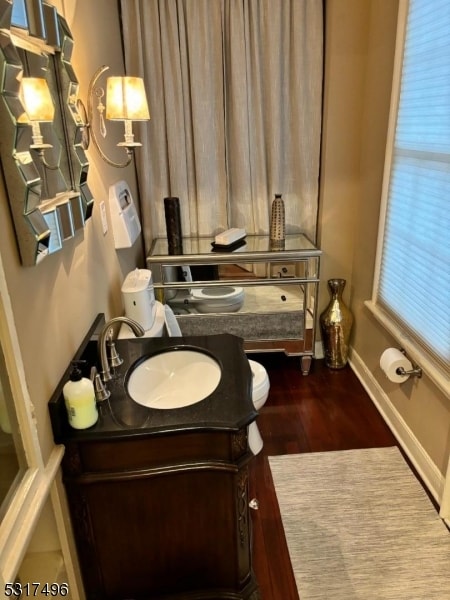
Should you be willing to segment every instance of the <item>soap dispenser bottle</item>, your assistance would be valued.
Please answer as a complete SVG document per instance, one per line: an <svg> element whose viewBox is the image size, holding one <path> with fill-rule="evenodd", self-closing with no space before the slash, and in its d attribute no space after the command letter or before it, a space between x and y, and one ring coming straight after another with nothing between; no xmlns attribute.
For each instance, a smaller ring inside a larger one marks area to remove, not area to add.
<svg viewBox="0 0 450 600"><path fill-rule="evenodd" d="M96 402L94 386L91 380L83 376L79 366L80 362L74 361L72 364L72 369L69 381L67 381L63 388L63 392L69 423L74 429L85 429L95 424L98 419L98 412Z"/></svg>

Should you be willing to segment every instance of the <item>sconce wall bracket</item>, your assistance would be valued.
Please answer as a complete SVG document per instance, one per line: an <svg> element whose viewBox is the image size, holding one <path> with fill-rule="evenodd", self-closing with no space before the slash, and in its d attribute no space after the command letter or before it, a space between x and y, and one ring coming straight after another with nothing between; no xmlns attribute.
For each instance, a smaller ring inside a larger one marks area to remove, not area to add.
<svg viewBox="0 0 450 600"><path fill-rule="evenodd" d="M104 113L106 108L103 102L105 94L104 88L97 86L99 78L110 68L103 64L94 74L90 82L88 90L88 100L87 117L90 137L97 151L103 160L111 166L118 168L124 168L130 164L134 155L134 149L141 146L143 144L134 141L134 135L132 131L132 120L128 118L119 118L114 120L123 120L125 125L125 134L124 141L118 143L117 146L126 150L126 157L124 161L120 163L109 158L101 147L99 142L94 124L94 98L97 98L97 102L96 109L98 113L99 124L98 128L101 136L105 138L107 133ZM137 118L140 120L147 120L140 117Z"/></svg>

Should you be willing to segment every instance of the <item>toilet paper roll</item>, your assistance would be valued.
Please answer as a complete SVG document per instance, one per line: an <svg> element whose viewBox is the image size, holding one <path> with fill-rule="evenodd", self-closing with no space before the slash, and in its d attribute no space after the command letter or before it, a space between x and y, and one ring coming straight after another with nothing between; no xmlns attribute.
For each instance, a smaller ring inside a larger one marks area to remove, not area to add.
<svg viewBox="0 0 450 600"><path fill-rule="evenodd" d="M388 379L395 383L401 383L405 381L409 378L409 375L401 375L397 372L401 366L406 371L412 370L413 366L406 356L399 350L395 348L388 348L382 353L380 360L380 366Z"/></svg>

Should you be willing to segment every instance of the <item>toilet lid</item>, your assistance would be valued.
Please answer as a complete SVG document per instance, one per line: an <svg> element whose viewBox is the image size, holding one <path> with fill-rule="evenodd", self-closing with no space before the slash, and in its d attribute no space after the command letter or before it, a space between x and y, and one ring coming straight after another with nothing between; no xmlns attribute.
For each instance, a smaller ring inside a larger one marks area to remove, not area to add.
<svg viewBox="0 0 450 600"><path fill-rule="evenodd" d="M242 287L224 286L215 287L193 288L191 291L192 295L195 299L204 300L212 303L216 302L220 303L225 300L229 300L233 302L239 301L243 298L244 291Z"/></svg>
<svg viewBox="0 0 450 600"><path fill-rule="evenodd" d="M249 359L249 363L252 371L253 376L252 385L252 391L254 396L264 391L265 393L269 388L270 384L268 375L266 369L259 363L255 361Z"/></svg>

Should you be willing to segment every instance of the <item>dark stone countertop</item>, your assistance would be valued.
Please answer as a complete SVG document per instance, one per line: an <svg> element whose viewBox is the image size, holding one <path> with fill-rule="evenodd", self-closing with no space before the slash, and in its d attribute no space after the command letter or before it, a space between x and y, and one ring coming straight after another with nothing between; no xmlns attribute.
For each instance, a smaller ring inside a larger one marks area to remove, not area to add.
<svg viewBox="0 0 450 600"><path fill-rule="evenodd" d="M252 376L241 338L228 334L217 335L175 338L135 338L116 340L116 347L124 363L116 369L116 377L107 384L111 393L110 398L98 404L99 412L98 422L88 429L76 430L69 426L61 388L68 379L70 371L69 367L48 404L55 442L64 444L70 441L88 441L154 435L186 431L213 430L237 431L255 419L257 414L252 401ZM214 392L198 403L182 408L164 410L144 407L133 401L127 393L125 387L128 372L143 358L174 348L179 349L199 349L217 360L222 370L220 382ZM89 333L74 359L86 359L85 375L89 376L90 367L97 363L97 340Z"/></svg>

